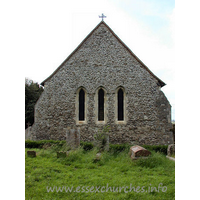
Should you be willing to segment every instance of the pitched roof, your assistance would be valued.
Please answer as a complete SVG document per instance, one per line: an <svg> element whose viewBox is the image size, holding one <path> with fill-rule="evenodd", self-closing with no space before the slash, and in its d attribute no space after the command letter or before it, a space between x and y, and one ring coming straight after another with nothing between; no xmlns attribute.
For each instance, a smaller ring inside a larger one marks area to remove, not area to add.
<svg viewBox="0 0 200 200"><path fill-rule="evenodd" d="M101 24L104 24L113 35L125 48L146 70L156 79L157 79L159 85L162 87L166 85L164 82L151 72L147 66L132 52L112 30L104 21L101 21L87 36L78 46L62 63L61 64L49 77L44 80L44 81L40 84L44 86L45 82L49 80L63 65L66 62L71 58L74 53L78 51L87 39L93 34L96 29L98 29Z"/></svg>

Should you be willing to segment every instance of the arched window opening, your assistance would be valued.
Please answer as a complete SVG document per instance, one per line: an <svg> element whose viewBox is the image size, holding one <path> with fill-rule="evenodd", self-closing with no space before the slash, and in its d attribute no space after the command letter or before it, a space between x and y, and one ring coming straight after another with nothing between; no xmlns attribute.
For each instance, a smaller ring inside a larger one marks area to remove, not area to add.
<svg viewBox="0 0 200 200"><path fill-rule="evenodd" d="M79 121L84 121L85 119L85 93L83 89L81 89L79 93Z"/></svg>
<svg viewBox="0 0 200 200"><path fill-rule="evenodd" d="M98 93L98 121L104 121L104 90L102 89L100 89Z"/></svg>
<svg viewBox="0 0 200 200"><path fill-rule="evenodd" d="M118 121L123 121L124 119L124 93L122 89L119 89L118 92Z"/></svg>

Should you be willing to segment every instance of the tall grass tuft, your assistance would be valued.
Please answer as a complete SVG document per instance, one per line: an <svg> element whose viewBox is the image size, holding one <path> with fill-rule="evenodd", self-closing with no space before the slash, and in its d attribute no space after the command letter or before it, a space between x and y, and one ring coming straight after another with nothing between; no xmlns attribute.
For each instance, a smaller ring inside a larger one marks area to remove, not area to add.
<svg viewBox="0 0 200 200"><path fill-rule="evenodd" d="M152 169L152 168L161 167L166 167L167 163L168 165L169 163L166 159L166 158L162 153L158 152L153 152L151 153L153 154L148 157L143 159L143 158L136 160L136 165L139 166Z"/></svg>

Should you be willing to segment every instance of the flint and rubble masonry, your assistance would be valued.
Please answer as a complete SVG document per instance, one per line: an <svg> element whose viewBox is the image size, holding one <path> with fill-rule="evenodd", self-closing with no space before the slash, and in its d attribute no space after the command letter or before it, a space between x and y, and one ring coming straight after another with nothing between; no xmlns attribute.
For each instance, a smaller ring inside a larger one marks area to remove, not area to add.
<svg viewBox="0 0 200 200"><path fill-rule="evenodd" d="M80 128L80 140L85 141L93 141L94 134L105 125L110 125L110 130L109 142L121 144L119 143L140 144L165 145L173 143L173 139L171 130L171 106L161 89L165 84L150 71L128 48L113 32L105 22L101 22L85 39L77 48L59 67L54 73L43 82L44 90L35 106L35 122L32 128L33 140L65 140L67 129L72 128ZM86 119L84 123L79 123L77 115L78 100L77 95L80 88L84 88L86 95ZM103 88L105 92L105 119L103 123L97 123L97 93L100 88ZM116 92L119 87L123 88L124 92L124 106L125 114L123 122L117 122L117 97Z"/></svg>

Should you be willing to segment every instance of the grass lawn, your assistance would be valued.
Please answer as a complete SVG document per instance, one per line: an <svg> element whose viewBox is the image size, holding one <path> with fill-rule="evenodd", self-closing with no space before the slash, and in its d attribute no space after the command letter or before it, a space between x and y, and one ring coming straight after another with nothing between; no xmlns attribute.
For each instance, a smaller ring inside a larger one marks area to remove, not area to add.
<svg viewBox="0 0 200 200"><path fill-rule="evenodd" d="M57 158L55 150L33 149L25 148L25 193L26 199L34 199L38 200L43 199L47 200L66 199L120 199L149 200L153 199L170 200L175 199L175 162L167 159L165 155L158 153L152 152L152 155L147 159L143 159L132 161L128 155L128 150L118 153L104 152L100 161L95 162L94 160L97 150L95 149L89 151L85 151L81 148L70 153L68 157L64 158ZM35 150L37 153L37 157L33 158L27 157L27 150ZM58 191L59 187L63 191Z"/></svg>

